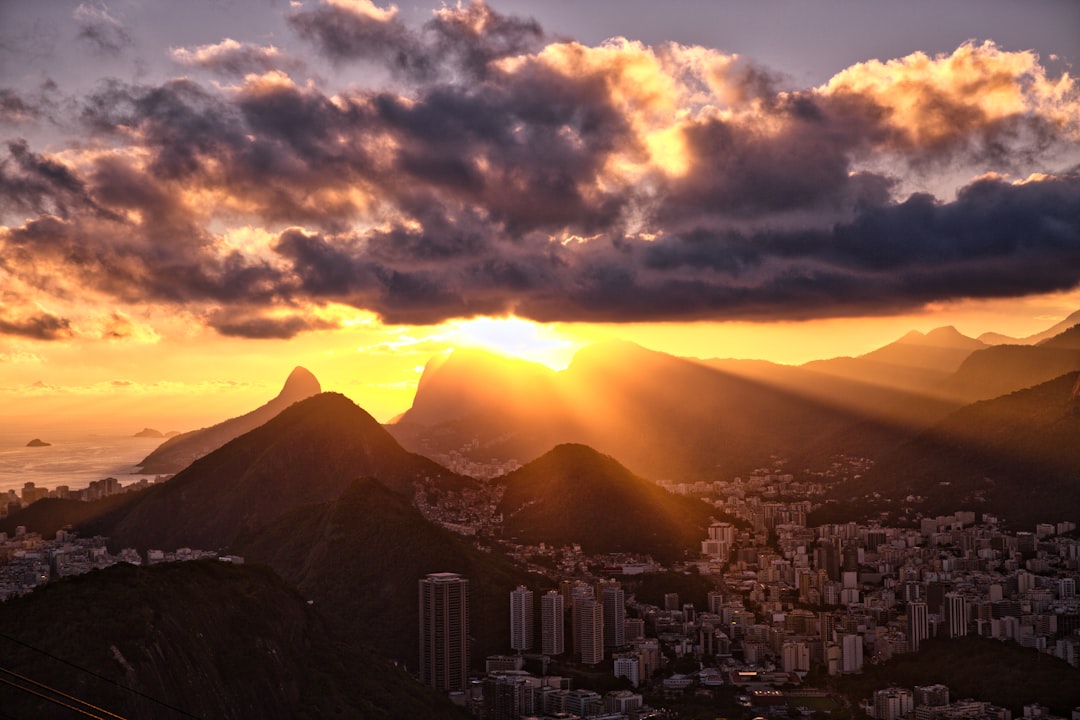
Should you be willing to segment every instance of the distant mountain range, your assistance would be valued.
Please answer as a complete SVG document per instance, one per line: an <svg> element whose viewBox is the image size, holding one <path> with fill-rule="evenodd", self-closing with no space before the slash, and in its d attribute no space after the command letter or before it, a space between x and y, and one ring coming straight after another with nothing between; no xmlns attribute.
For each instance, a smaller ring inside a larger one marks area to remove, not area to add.
<svg viewBox="0 0 1080 720"><path fill-rule="evenodd" d="M776 455L786 456L798 467L840 454L879 457L968 403L1029 387L1080 368L1080 346L1070 329L1031 346L992 346L945 326L925 334L914 332L863 356L816 361L797 367L745 360L687 360L622 342L601 343L581 349L567 370L557 373L539 365L474 351L456 352L426 367L412 407L387 429L407 448L438 459L458 455L480 462L490 459L528 461L560 443L584 443L626 464L634 472L654 480L722 480L770 464Z"/></svg>
<svg viewBox="0 0 1080 720"><path fill-rule="evenodd" d="M1011 344L1018 345L1034 345L1058 335L1080 323L1080 310L1072 313L1063 320L1043 331L1023 338L1014 338L998 333L988 332L981 335L977 339L989 345Z"/></svg>
<svg viewBox="0 0 1080 720"><path fill-rule="evenodd" d="M320 384L313 374L301 367L296 367L288 377L280 393L264 405L244 415L227 420L207 428L174 435L148 455L139 465L141 472L148 474L168 474L178 472L199 458L220 447L229 441L267 422L292 404L321 392ZM144 436L145 430L138 435Z"/></svg>
<svg viewBox="0 0 1080 720"><path fill-rule="evenodd" d="M457 453L478 460L515 458L527 462L560 443L583 443L614 457L638 474L654 480L725 479L768 463L774 455L797 456L832 436L866 419L866 414L798 387L786 386L769 378L748 375L646 349L630 343L613 342L589 346L580 351L566 371L557 373L535 364L528 371L542 381L522 386L502 379L512 374L492 371L503 359L488 355L453 353L440 367L426 369L413 408L388 429L408 449L437 458ZM465 377L486 385L483 395L467 395L460 384ZM879 448L881 439L866 433L857 440L859 452ZM428 401L432 395L441 398L466 397L460 404ZM448 407L441 414L430 409ZM885 440L888 447L900 440Z"/></svg>

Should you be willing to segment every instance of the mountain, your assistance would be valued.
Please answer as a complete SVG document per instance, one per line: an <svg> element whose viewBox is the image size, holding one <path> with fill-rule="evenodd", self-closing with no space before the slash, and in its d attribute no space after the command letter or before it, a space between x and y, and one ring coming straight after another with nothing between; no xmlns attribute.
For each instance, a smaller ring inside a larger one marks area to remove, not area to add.
<svg viewBox="0 0 1080 720"><path fill-rule="evenodd" d="M966 406L879 460L876 466L857 481L845 484L837 492L848 498L876 493L895 504L910 495L926 498L915 506L923 514L932 515L966 509L987 512L1003 517L1013 528L1030 529L1034 523L1080 519L1080 372L1072 372L1037 386Z"/></svg>
<svg viewBox="0 0 1080 720"><path fill-rule="evenodd" d="M858 357L842 357L809 362L801 366L816 373L842 377L850 381L926 394L938 383L957 370L972 353L987 347L986 343L962 335L954 327L948 326L935 329L925 334L913 331L894 342Z"/></svg>
<svg viewBox="0 0 1080 720"><path fill-rule="evenodd" d="M340 636L360 640L415 671L418 663L417 628L417 581L431 572L457 572L472 580L470 587L474 666L482 666L484 656L509 650L509 624L491 619L505 617L508 593L521 583L540 588L548 584L520 570L499 553L483 553L456 535L426 520L406 499L370 477L352 481L347 490L334 500L297 509L259 532L240 537L233 547L249 561L269 564L316 602Z"/></svg>
<svg viewBox="0 0 1080 720"><path fill-rule="evenodd" d="M213 426L173 436L148 455L139 465L142 473L149 474L168 474L178 472L195 460L222 446L229 441L263 424L294 403L322 392L320 384L313 374L301 367L296 367L290 374L279 394L264 405L244 415L224 421Z"/></svg>
<svg viewBox="0 0 1080 720"><path fill-rule="evenodd" d="M495 481L505 487L498 509L504 515L503 534L505 538L527 544L569 545L576 542L589 554L623 552L650 554L667 563L682 556L685 551L696 551L705 537L714 509L699 500L677 496L632 473L612 458L583 445L563 444L517 470Z"/></svg>
<svg viewBox="0 0 1080 720"><path fill-rule="evenodd" d="M186 716L240 720L250 718L378 718L417 717L446 719L463 717L450 703L364 647L342 641L329 629L319 610L267 568L203 561L140 568L125 564L52 583L28 595L0 604L0 644L6 668L122 717L169 718ZM6 685L0 691L5 717L72 718L73 712Z"/></svg>
<svg viewBox="0 0 1080 720"><path fill-rule="evenodd" d="M171 548L185 546L213 549L228 546L240 532L251 533L271 523L297 507L329 501L339 497L356 477L375 477L391 489L411 499L418 486L433 492L467 486L475 481L455 475L426 458L405 451L376 420L341 394L323 393L291 405L267 423L235 439L194 463L165 483L149 488L123 514L83 529L101 533L120 546Z"/></svg>
<svg viewBox="0 0 1080 720"><path fill-rule="evenodd" d="M445 463L450 462L454 453L461 452L483 462L531 459L558 443L581 436L562 382L563 376L542 365L472 349L456 349L448 356L437 356L426 365L411 407L387 427L396 439L409 449Z"/></svg>
<svg viewBox="0 0 1080 720"><path fill-rule="evenodd" d="M974 352L961 365L954 374L941 383L941 393L965 403L993 398L1025 388L1032 387L1080 368L1080 329L1074 326L1035 345L998 345Z"/></svg>
<svg viewBox="0 0 1080 720"><path fill-rule="evenodd" d="M894 446L914 432L896 417L867 416L865 409L814 394L812 374L805 374L803 385L778 383L772 379L649 350L631 343L606 341L581 349L565 372L534 371L543 382L513 384L496 379L511 372L490 370L500 359L487 358L470 370L476 356L462 356L459 369L449 375L441 368L425 370L413 408L433 407L427 396L453 397L458 383L491 377L500 391L471 396L468 415L428 414L432 424L420 423L424 415L408 413L389 429L406 448L446 462L456 455L475 462L535 458L557 443L581 443L617 458L635 473L654 479L723 480L771 463L780 454L796 462L810 452L872 454ZM455 362L453 354L445 365Z"/></svg>
<svg viewBox="0 0 1080 720"><path fill-rule="evenodd" d="M979 340L989 345L1009 344L1018 345L1034 345L1055 336L1080 323L1080 310L1077 310L1061 321L1041 332L1024 338L1015 338L997 333L989 332L979 336Z"/></svg>
<svg viewBox="0 0 1080 720"><path fill-rule="evenodd" d="M481 350L471 349L456 349L449 355L437 356L428 362L421 378L413 404L398 422L431 425L474 415L508 399L526 396L536 401L549 397L556 387L556 373L545 366L522 360L497 356Z"/></svg>
<svg viewBox="0 0 1080 720"><path fill-rule="evenodd" d="M162 432L152 428L147 427L133 435L133 437L148 438L163 438L166 436Z"/></svg>

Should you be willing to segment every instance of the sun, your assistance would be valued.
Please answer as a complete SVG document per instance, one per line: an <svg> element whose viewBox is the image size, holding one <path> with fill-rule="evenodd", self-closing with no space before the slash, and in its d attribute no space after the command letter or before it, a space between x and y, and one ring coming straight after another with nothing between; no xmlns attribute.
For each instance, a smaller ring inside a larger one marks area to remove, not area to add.
<svg viewBox="0 0 1080 720"><path fill-rule="evenodd" d="M483 317L450 321L444 339L452 346L466 348L478 348L501 355L518 358L542 364L554 370L563 370L568 366L574 354L584 343L561 333L556 325L542 324L513 316L505 317Z"/></svg>

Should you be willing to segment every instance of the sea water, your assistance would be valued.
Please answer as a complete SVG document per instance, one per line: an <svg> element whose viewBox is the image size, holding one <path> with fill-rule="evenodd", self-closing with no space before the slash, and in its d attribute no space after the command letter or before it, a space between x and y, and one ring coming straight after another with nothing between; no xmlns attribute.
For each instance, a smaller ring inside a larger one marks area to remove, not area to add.
<svg viewBox="0 0 1080 720"><path fill-rule="evenodd" d="M0 431L0 494L10 490L21 491L26 482L33 482L38 487L53 489L63 484L74 490L85 488L93 481L108 477L116 477L123 486L137 481L143 477L155 477L140 474L137 465L158 446L164 442L164 438L140 438L124 436L67 433L51 436L40 434L34 436L16 435L8 431ZM35 437L50 443L50 447L27 447L27 443Z"/></svg>

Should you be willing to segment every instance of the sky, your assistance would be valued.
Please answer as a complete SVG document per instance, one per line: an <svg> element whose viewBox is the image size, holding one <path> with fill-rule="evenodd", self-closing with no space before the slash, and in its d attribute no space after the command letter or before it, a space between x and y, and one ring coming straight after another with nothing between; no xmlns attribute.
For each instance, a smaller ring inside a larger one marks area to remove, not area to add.
<svg viewBox="0 0 1080 720"><path fill-rule="evenodd" d="M7 1L0 4L0 424L37 429L64 423L119 429L189 430L250 409L274 395L293 366L301 365L384 421L407 409L425 362L459 345L486 347L563 368L586 343L618 337L682 356L759 358L788 363L867 352L914 330L953 325L972 337L991 330L1018 337L1042 331L1080 306L1080 4L1068 0L915 2L591 2L383 3L369 0Z"/></svg>

